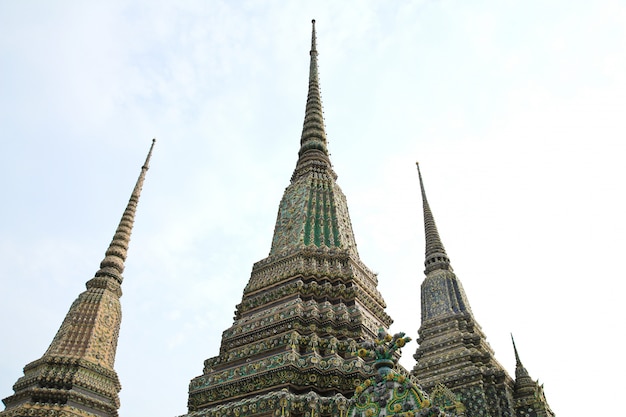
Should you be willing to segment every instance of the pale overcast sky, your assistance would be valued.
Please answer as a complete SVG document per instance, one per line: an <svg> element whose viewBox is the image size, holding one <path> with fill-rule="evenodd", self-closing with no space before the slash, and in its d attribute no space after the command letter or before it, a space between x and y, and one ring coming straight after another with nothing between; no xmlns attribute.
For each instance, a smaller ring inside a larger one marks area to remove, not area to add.
<svg viewBox="0 0 626 417"><path fill-rule="evenodd" d="M203 371L203 360L217 355L222 331L229 327L254 263L268 255L279 201L296 162L307 91L311 19L317 19L320 78L331 157L348 202L361 259L379 275L379 288L395 321L391 331L405 331L415 339L420 324L419 287L423 277L424 235L415 160L420 162L427 192L443 242L497 359L513 375L515 362L509 335L513 333L522 360L532 377L545 384L547 399L558 416L580 416L622 397L624 299L626 108L626 4L622 1L216 1L0 1L0 177L3 193L0 209L0 269L1 289L0 397L6 398L25 365L43 355L74 299L96 271L121 216L153 137L158 139L139 206L123 283L123 317L116 366L122 385L120 415L173 417L186 412L188 382ZM405 346L402 364L411 369L416 343Z"/></svg>

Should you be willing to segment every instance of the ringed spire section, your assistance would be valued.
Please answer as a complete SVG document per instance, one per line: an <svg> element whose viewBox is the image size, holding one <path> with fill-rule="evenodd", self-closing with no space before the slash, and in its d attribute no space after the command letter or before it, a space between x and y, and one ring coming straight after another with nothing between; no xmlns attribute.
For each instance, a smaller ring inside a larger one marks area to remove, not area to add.
<svg viewBox="0 0 626 417"><path fill-rule="evenodd" d="M423 204L423 208L425 235L425 272L426 274L437 269L452 270L450 260L447 255L443 244L439 235L435 221L427 199L421 173L418 162L416 162L418 173Z"/></svg>
<svg viewBox="0 0 626 417"><path fill-rule="evenodd" d="M312 20L312 29L310 59L308 91L303 128L301 136L300 145L299 156L296 167L292 176L292 182L305 175L310 172L315 172L320 174L327 175L334 179L338 178L332 169L327 146L327 140L324 121L318 70L318 55L316 37L315 20Z"/></svg>
<svg viewBox="0 0 626 417"><path fill-rule="evenodd" d="M106 276L114 278L121 284L123 279L122 275L126 258L137 206L145 178L156 140L154 138L145 161L143 165L139 176L121 220L115 233L111 243L105 254L105 258L101 262L99 271L94 276L99 277Z"/></svg>

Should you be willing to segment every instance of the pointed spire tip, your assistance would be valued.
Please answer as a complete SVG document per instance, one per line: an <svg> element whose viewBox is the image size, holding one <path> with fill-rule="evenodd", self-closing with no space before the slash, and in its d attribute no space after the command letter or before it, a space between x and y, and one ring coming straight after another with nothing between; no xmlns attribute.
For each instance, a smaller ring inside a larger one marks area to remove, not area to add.
<svg viewBox="0 0 626 417"><path fill-rule="evenodd" d="M424 192L423 189L424 188L423 186L421 172L420 168L419 163L420 162L416 161L416 166L418 173L419 180L420 182L420 187L422 190L422 192Z"/></svg>
<svg viewBox="0 0 626 417"><path fill-rule="evenodd" d="M521 365L521 361L517 350L513 334L511 331L511 339L514 351L515 358L516 360L516 364Z"/></svg>
<svg viewBox="0 0 626 417"><path fill-rule="evenodd" d="M142 169L146 169L145 170L149 169L149 164L152 154L155 145L156 139L157 138L153 138L152 141L150 148L145 161L142 167Z"/></svg>
<svg viewBox="0 0 626 417"><path fill-rule="evenodd" d="M317 54L316 44L316 40L315 19L312 19L312 32L311 45L311 49L310 53L313 54Z"/></svg>

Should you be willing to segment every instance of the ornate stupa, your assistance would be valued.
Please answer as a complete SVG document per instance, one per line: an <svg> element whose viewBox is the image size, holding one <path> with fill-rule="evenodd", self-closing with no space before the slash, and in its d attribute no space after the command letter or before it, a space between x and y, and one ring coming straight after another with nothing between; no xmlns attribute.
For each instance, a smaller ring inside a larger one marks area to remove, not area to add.
<svg viewBox="0 0 626 417"><path fill-rule="evenodd" d="M385 311L385 303L377 288L377 276L360 261L348 211L346 199L336 182L337 177L330 162L323 116L319 83L315 25L313 20L308 89L304 121L296 166L280 203L269 256L254 265L240 304L236 308L233 325L223 332L219 354L205 361L202 374L191 381L189 389L188 416L198 416L345 415L346 403L359 383L373 373L372 365L356 355L358 343L365 339L373 339L380 328L388 328L392 321Z"/></svg>
<svg viewBox="0 0 626 417"><path fill-rule="evenodd" d="M138 202L155 142L154 140L117 229L95 276L86 283L86 291L80 294L71 306L61 326L49 347L42 357L24 366L24 374L13 386L14 394L3 401L7 408L0 413L0 417L21 417L25 416L50 417L117 417L120 404L118 395L121 387L114 364L121 320L121 287L128 248Z"/></svg>
<svg viewBox="0 0 626 417"><path fill-rule="evenodd" d="M541 392L522 367L516 352L518 362L515 381L495 358L494 353L473 314L461 282L453 271L450 260L439 235L430 206L426 197L422 175L417 165L423 204L425 232L425 278L421 286L421 325L419 330L418 347L414 357L417 362L412 372L427 392L431 392L443 386L452 391L467 408L467 417L490 416L508 417L543 416L553 416ZM542 399L537 399L529 410L529 397L539 393Z"/></svg>

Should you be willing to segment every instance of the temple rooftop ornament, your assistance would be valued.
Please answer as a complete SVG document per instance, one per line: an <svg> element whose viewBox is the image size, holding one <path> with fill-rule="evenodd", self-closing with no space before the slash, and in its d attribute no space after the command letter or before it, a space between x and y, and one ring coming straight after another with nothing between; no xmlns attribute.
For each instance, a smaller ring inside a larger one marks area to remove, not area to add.
<svg viewBox="0 0 626 417"><path fill-rule="evenodd" d="M391 335L381 328L374 341L363 342L358 352L360 357L373 359L377 373L364 381L356 387L354 395L349 402L347 417L372 417L387 416L410 417L431 417L462 416L465 408L449 391L441 390L436 393L437 397L431 400L428 396L411 377L395 367L400 353L400 348L411 340L402 333Z"/></svg>

